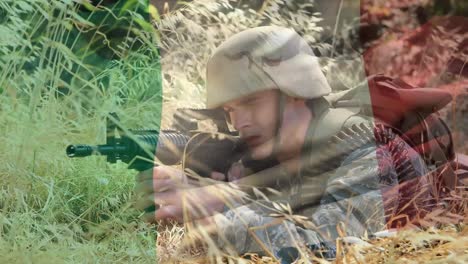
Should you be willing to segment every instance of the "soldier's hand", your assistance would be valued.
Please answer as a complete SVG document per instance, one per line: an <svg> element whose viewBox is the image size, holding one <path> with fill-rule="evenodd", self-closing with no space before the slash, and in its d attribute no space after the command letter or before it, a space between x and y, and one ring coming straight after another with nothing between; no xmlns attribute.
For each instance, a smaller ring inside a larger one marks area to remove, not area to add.
<svg viewBox="0 0 468 264"><path fill-rule="evenodd" d="M201 187L187 177L183 171L167 166L158 166L151 170L141 172L137 175L135 192L137 196L136 208L143 209L156 205L157 210L153 212L147 212L144 216L144 221L153 222L157 220L167 220L172 219L179 222L190 221L206 217L222 210L224 206L223 200L217 193L216 185L205 186Z"/></svg>
<svg viewBox="0 0 468 264"><path fill-rule="evenodd" d="M244 166L240 163L236 162L237 163L232 164L227 174L227 177L226 175L219 172L212 172L211 174L211 178L220 181L236 182L238 180L244 177L245 177L245 170Z"/></svg>

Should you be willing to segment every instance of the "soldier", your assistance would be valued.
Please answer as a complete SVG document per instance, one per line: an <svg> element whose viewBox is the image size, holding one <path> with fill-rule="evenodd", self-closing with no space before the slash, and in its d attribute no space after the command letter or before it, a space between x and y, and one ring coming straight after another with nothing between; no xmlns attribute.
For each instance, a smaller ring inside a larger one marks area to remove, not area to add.
<svg viewBox="0 0 468 264"><path fill-rule="evenodd" d="M404 152L412 173L407 174L407 179L426 174L427 170L421 157L402 140L382 126L379 131L373 118L360 115L358 108L334 108L327 99L331 89L310 47L295 31L286 28L271 26L250 29L234 35L216 49L207 66L207 108L223 107L228 120L249 147L248 161L273 160L276 165L257 172L249 171L249 166L242 161L233 165L228 174L212 173L211 178L221 181L226 180L231 181L251 195L247 197L227 191L220 195L220 189L227 187L221 182L206 186L199 186L187 179L184 173L173 168L161 166L140 175L139 192L146 192L149 199L140 201L139 206L144 209L153 202L161 207L150 216L150 220L176 219L180 222L197 219L214 225L219 246L234 249L237 253L258 252L287 260L284 252L297 254L297 250L287 251L304 246L314 249L326 249L328 256L332 256L336 238L340 235L359 236L366 232L370 234L386 228L388 214L394 213L398 206L398 192L392 194L391 199L384 198L382 193L397 185L403 179L394 163L395 151ZM377 129L386 142L390 141L398 143L398 150L373 139ZM289 204L291 211L286 207L286 214L278 214L275 204ZM267 195L255 200L252 187L265 191ZM271 188L280 192L270 193ZM417 185L425 184L418 180Z"/></svg>

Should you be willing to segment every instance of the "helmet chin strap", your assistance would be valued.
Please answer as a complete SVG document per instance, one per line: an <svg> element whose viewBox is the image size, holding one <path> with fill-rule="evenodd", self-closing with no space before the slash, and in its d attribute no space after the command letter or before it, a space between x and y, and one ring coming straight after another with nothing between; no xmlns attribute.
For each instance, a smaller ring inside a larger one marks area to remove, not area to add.
<svg viewBox="0 0 468 264"><path fill-rule="evenodd" d="M271 168L278 165L278 161L277 154L279 153L280 141L280 130L283 122L283 118L284 110L286 102L286 96L280 91L278 102L278 121L276 125L275 132L273 140L273 147L271 152L268 156L261 160L256 160L252 159L250 151L242 160L242 163L247 167L251 169L255 172L261 171L265 169Z"/></svg>
<svg viewBox="0 0 468 264"><path fill-rule="evenodd" d="M274 134L273 139L273 147L271 152L268 156L263 159L264 162L270 164L276 164L278 161L277 154L279 153L280 149L280 132L283 121L283 116L286 103L287 99L287 96L280 91L278 92L280 92L278 100L278 108L277 115L278 121L276 125ZM249 154L249 160L254 161Z"/></svg>
<svg viewBox="0 0 468 264"><path fill-rule="evenodd" d="M278 100L278 108L277 117L278 121L275 129L273 147L272 151L268 159L277 159L276 155L279 153L280 149L280 133L281 127L283 123L283 116L287 98L285 94L283 92L279 91L280 92Z"/></svg>

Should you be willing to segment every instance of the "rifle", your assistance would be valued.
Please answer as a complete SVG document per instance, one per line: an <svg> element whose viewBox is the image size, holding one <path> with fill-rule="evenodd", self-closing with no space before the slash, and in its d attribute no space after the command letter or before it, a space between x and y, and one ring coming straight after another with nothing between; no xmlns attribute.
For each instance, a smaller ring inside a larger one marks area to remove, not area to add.
<svg viewBox="0 0 468 264"><path fill-rule="evenodd" d="M245 154L246 148L239 138L236 132L231 132L228 127L222 109L196 109L178 108L173 116L175 129L166 130L148 129L139 129L127 130L122 126L116 113L110 113L106 120L106 144L93 146L80 144L70 145L66 148L66 153L70 158L85 157L92 155L101 155L106 156L109 163L115 163L119 160L128 164L128 168L142 171L153 168L155 158L165 165L176 165L182 163L184 168L189 168L199 175L209 176L212 171L227 173L232 163L238 161ZM207 119L212 120L219 133L199 132L198 127L198 122Z"/></svg>

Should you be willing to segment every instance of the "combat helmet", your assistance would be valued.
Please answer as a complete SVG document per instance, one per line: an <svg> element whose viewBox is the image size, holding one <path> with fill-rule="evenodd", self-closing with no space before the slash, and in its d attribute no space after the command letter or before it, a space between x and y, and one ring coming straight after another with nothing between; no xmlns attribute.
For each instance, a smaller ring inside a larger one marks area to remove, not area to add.
<svg viewBox="0 0 468 264"><path fill-rule="evenodd" d="M272 89L278 89L287 95L298 98L309 99L322 97L330 93L331 89L312 50L304 39L292 29L275 26L265 26L246 30L232 36L215 50L207 65L206 77L207 97L207 108L216 108L229 101L260 91Z"/></svg>

